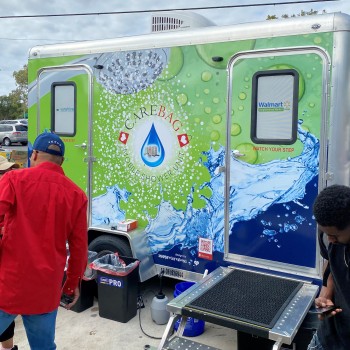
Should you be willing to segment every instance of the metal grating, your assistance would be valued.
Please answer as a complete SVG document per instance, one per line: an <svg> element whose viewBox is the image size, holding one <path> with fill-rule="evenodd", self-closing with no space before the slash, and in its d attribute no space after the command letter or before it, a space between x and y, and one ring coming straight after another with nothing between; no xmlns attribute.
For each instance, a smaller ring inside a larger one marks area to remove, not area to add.
<svg viewBox="0 0 350 350"><path fill-rule="evenodd" d="M217 348L216 348L203 344L187 339L179 337L175 337L175 338L171 340L168 344L163 347L162 350L221 350Z"/></svg>
<svg viewBox="0 0 350 350"><path fill-rule="evenodd" d="M201 318L196 316L204 313L208 314L221 316L242 321L259 326L267 327L271 329L285 308L301 287L301 282L281 278L268 275L240 270L234 270L222 280L186 306L192 313L194 317Z"/></svg>

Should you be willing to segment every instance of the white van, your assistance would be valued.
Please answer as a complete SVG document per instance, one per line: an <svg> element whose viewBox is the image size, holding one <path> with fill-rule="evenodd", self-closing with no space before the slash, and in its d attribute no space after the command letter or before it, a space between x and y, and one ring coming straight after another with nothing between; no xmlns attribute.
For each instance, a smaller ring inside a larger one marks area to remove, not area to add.
<svg viewBox="0 0 350 350"><path fill-rule="evenodd" d="M13 143L19 142L23 145L27 145L28 139L27 131L28 129L26 125L20 124L0 124L0 144L2 144L5 146L9 146Z"/></svg>

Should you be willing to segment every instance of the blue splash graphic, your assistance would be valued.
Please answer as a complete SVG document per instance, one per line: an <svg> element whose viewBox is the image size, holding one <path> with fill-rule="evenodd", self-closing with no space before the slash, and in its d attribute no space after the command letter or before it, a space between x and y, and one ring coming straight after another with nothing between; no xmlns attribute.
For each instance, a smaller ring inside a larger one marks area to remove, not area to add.
<svg viewBox="0 0 350 350"><path fill-rule="evenodd" d="M317 138L308 132L304 131L299 124L298 132L300 139L304 146L301 155L283 160L276 160L263 164L252 165L237 159L231 154L230 161L230 182L229 215L230 235L235 226L254 219L259 215L265 212L274 205L284 205L288 211L286 203L291 203L300 209L307 210L309 205L301 203L305 201L306 187L318 176L318 165L319 143ZM208 187L211 191L211 198L201 197L206 203L205 207L198 209L193 208L193 202L194 188L187 196L186 210L178 210L168 201L162 199L158 206L157 215L153 218L146 212L148 224L145 228L153 254L163 251L169 251L176 246L180 249L188 248L191 252L197 249L198 237L207 238L213 240L213 251L224 252L224 174L214 174L218 167L224 165L225 155L225 150L222 146L217 152L212 149L202 154L208 159L203 164L209 171L211 178L209 182L202 184L201 189ZM120 200L127 202L130 193L115 186L107 189L107 193L99 197L93 199L93 224L104 223L113 224L117 221L125 219L125 215L120 209ZM258 237L263 236L276 242L276 236L281 232L295 231L305 220L304 216L297 213L297 209L293 209L294 222L290 223L285 213L285 222L279 224L279 231L269 220L259 221L261 231L254 234ZM279 209L277 216L282 220Z"/></svg>
<svg viewBox="0 0 350 350"><path fill-rule="evenodd" d="M113 185L115 186L107 187L106 193L98 197L92 199L92 226L103 225L103 224L110 225L116 225L117 222L125 219L125 212L120 209L120 201L127 202L129 197L132 194L125 189L121 190L117 185Z"/></svg>
<svg viewBox="0 0 350 350"><path fill-rule="evenodd" d="M256 217L261 213L266 211L274 204L293 202L302 208L308 208L300 202L304 198L306 185L318 174L318 163L319 143L316 137L300 128L299 124L299 137L304 146L302 153L296 157L283 160L276 160L263 164L252 165L239 160L231 155L229 215L230 234L235 223L248 221ZM201 197L207 202L206 206L200 210L192 208L193 196L193 188L187 199L188 204L185 211L178 211L168 202L163 200L158 207L158 215L154 218L148 217L149 223L146 229L153 254L169 250L175 245L180 245L184 248L196 247L198 243L198 237L213 239L213 251L224 252L224 174L215 175L215 170L224 164L225 150L222 146L217 152L212 149L203 153L207 158L207 162L203 163L207 168L211 176L210 182L203 184L200 188L209 187L212 194L210 198ZM278 233L271 229L266 229L261 233L267 236L274 236ZM285 232L296 229L294 225L287 224L284 228ZM297 220L302 221L302 215Z"/></svg>
<svg viewBox="0 0 350 350"><path fill-rule="evenodd" d="M160 165L163 161L165 156L165 152L163 146L155 128L154 123L152 123L152 126L148 135L145 140L143 145L141 148L141 157L145 164L150 167L156 167Z"/></svg>

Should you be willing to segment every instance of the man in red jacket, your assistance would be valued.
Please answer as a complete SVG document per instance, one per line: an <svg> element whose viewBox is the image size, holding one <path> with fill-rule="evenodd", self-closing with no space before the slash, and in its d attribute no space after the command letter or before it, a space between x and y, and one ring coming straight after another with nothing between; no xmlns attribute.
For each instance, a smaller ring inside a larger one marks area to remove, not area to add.
<svg viewBox="0 0 350 350"><path fill-rule="evenodd" d="M61 166L64 159L64 144L58 136L52 133L43 133L36 138L30 158L31 167L7 173L0 180L0 222L3 227L0 248L0 335L18 315L22 316L31 350L55 350L55 325L58 308L62 294L72 296L73 300L66 308L73 307L79 296L79 284L87 263L87 199L85 193L65 175ZM62 289L62 283L66 261L66 241L69 245L70 255L65 284Z"/></svg>

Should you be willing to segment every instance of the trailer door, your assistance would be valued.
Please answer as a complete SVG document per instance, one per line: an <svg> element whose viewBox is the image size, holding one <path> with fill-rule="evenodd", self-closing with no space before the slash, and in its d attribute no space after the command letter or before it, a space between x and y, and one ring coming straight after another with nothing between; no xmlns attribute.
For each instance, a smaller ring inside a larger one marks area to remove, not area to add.
<svg viewBox="0 0 350 350"><path fill-rule="evenodd" d="M66 148L65 153L65 159L63 166L66 175L82 188L89 196L90 190L89 186L91 155L91 134L89 126L91 125L91 99L92 81L90 68L83 65L74 65L70 66L48 67L41 70L38 75L37 82L37 106L36 135L45 131L51 131L56 133L63 139Z"/></svg>
<svg viewBox="0 0 350 350"><path fill-rule="evenodd" d="M315 47L306 48L271 50L238 54L232 57L229 65L228 126L226 157L226 172L225 259L242 264L311 276L320 276L320 265L316 235L316 225L312 215L312 204L318 192L319 183L325 180L319 177L319 170L324 165L325 145L321 143L325 121L328 77L328 58L323 51Z"/></svg>

